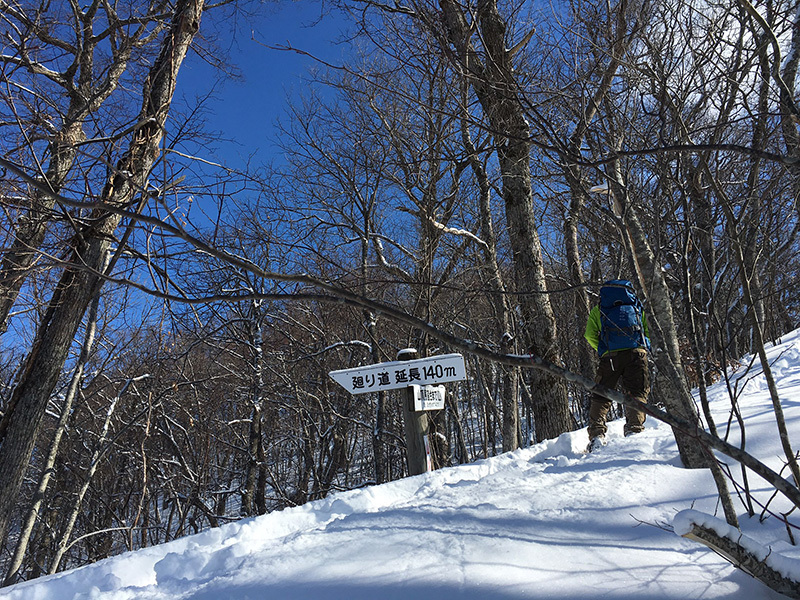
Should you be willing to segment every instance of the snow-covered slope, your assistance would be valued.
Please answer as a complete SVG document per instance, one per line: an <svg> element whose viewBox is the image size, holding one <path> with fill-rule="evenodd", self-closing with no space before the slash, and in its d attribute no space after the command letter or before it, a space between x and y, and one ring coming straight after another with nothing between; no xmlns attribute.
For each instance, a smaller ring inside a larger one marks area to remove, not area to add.
<svg viewBox="0 0 800 600"><path fill-rule="evenodd" d="M0 600L65 600L70 598L175 600L334 599L478 599L560 598L565 600L606 599L782 598L705 548L670 531L676 513L689 508L714 515L717 511L715 488L708 472L682 469L670 429L649 419L645 433L623 439L621 422L611 423L609 445L593 455L581 454L587 443L585 430L502 456L362 490L341 493L319 502L228 525L167 544L112 558L87 567L0 590ZM737 384L744 389L739 401L747 422L748 450L779 471L783 462L765 382L752 371ZM795 332L770 351L791 433L800 431L800 336ZM758 518L742 518L742 531L786 557L790 569L800 574L800 550L789 545L785 528L773 518L761 525ZM723 428L727 420L729 402L726 390L720 384L711 390L712 405ZM751 475L751 486L767 491L763 482Z"/></svg>

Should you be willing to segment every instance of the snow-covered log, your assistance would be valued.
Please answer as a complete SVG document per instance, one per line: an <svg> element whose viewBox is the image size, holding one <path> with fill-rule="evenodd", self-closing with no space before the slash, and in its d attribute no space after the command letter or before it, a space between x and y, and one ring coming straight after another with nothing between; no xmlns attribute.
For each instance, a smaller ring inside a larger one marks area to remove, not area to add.
<svg viewBox="0 0 800 600"><path fill-rule="evenodd" d="M713 550L732 564L758 580L771 589L790 598L800 599L800 561L790 559L774 552L771 547L766 547L719 519L694 510L686 510L678 513L673 521L673 526L676 533L688 539L702 543Z"/></svg>

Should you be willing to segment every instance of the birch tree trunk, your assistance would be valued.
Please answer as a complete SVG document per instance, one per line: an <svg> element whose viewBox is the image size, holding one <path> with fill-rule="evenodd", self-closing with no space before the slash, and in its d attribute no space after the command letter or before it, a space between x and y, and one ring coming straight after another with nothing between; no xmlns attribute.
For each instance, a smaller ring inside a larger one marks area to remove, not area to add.
<svg viewBox="0 0 800 600"><path fill-rule="evenodd" d="M0 451L0 542L5 542L16 502L50 396L57 382L71 345L89 302L103 285L101 273L116 229L122 219L119 214L97 209L76 237L70 261L60 278L39 328L32 348L11 399L15 409L11 415ZM112 207L127 207L145 186L151 168L159 154L159 148L175 87L178 71L199 25L204 0L178 0L169 30L159 54L144 85L144 101L139 121L142 125L134 134L128 151L117 163L115 173L105 186L101 198L102 202Z"/></svg>

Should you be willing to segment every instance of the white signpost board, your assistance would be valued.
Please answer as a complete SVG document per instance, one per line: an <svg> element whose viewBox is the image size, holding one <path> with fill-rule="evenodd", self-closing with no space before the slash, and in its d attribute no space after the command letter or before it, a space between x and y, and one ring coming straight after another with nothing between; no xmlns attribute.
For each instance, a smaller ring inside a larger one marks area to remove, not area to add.
<svg viewBox="0 0 800 600"><path fill-rule="evenodd" d="M459 354L448 354L414 360L386 362L367 366L329 372L329 376L337 383L353 394L360 394L388 390L405 388L413 385L424 386L466 380L466 372L463 356Z"/></svg>
<svg viewBox="0 0 800 600"><path fill-rule="evenodd" d="M412 385L414 397L414 403L415 411L438 410L444 409L445 399L445 388L443 385L433 386L424 386Z"/></svg>

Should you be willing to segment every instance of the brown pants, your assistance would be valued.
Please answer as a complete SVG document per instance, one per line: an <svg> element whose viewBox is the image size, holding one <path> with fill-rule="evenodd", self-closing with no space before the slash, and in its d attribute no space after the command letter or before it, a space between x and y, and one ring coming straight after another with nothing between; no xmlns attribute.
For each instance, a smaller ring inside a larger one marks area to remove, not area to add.
<svg viewBox="0 0 800 600"><path fill-rule="evenodd" d="M647 351L643 349L633 349L608 353L601 357L596 379L597 383L612 389L620 382L627 393L642 402L646 402L650 389L650 379L648 367ZM588 432L590 440L605 434L607 430L606 421L607 414L613 402L597 395L593 395L590 408ZM646 415L636 409L625 407L626 424L624 430L626 435L643 431Z"/></svg>

